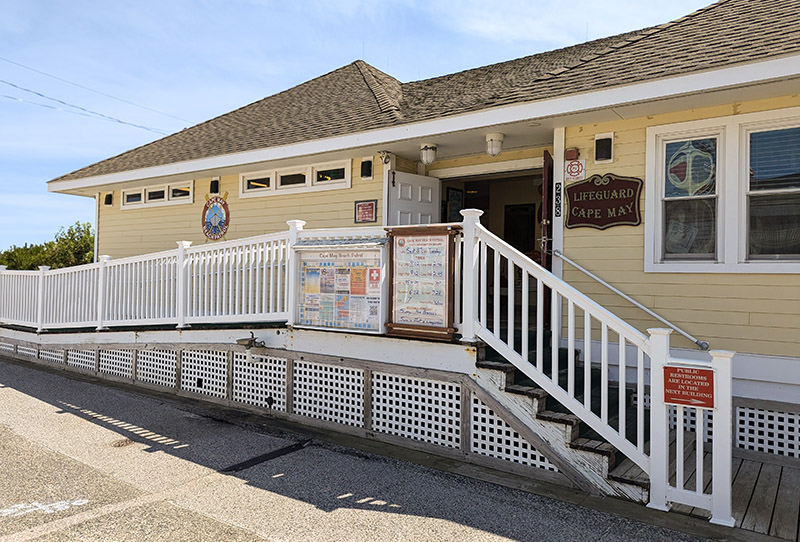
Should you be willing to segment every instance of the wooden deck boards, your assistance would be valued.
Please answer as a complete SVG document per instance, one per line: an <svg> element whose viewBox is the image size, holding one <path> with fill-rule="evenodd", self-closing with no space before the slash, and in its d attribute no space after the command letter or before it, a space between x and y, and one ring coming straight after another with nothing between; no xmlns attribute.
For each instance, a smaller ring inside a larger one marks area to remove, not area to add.
<svg viewBox="0 0 800 542"><path fill-rule="evenodd" d="M799 524L800 520L800 467L788 466L745 459L734 458L733 463L732 512L736 527L796 542L800 542ZM681 505L673 505L672 510L705 518L709 517L708 511ZM709 489L711 481L711 471L710 454L706 453L704 457L704 487Z"/></svg>

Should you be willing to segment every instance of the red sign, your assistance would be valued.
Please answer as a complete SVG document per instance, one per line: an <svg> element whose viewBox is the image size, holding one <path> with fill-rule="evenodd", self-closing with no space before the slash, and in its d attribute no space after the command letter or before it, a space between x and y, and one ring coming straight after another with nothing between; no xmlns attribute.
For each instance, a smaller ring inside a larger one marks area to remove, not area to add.
<svg viewBox="0 0 800 542"><path fill-rule="evenodd" d="M354 223L368 223L377 221L377 200L365 200L361 201L356 201L354 211Z"/></svg>
<svg viewBox="0 0 800 542"><path fill-rule="evenodd" d="M705 408L714 408L714 371L710 369L675 366L664 366L664 402L669 404Z"/></svg>

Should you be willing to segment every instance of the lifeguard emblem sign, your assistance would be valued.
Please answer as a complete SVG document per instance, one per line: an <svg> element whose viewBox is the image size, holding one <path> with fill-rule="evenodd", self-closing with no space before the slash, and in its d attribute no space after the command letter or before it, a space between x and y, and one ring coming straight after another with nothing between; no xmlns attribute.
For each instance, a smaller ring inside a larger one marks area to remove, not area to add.
<svg viewBox="0 0 800 542"><path fill-rule="evenodd" d="M205 195L206 201L202 213L202 228L206 237L211 240L217 240L224 237L228 229L230 222L230 215L228 205L226 201L228 191L222 197Z"/></svg>

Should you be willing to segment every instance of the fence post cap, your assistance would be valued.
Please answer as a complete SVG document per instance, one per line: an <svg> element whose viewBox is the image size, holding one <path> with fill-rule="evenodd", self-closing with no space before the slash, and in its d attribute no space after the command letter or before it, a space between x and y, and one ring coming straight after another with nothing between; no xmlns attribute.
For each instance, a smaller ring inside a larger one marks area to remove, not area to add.
<svg viewBox="0 0 800 542"><path fill-rule="evenodd" d="M4 271L8 268L7 267L6 265L0 265L0 272Z"/></svg>
<svg viewBox="0 0 800 542"><path fill-rule="evenodd" d="M484 213L485 212L479 209L475 209L471 208L472 209L464 209L460 210L460 214L465 218L470 217L475 217L476 219L483 215Z"/></svg>
<svg viewBox="0 0 800 542"><path fill-rule="evenodd" d="M670 335L673 331L672 329L668 328L648 328L647 330L650 335L653 336L653 335L658 336L666 336Z"/></svg>
<svg viewBox="0 0 800 542"><path fill-rule="evenodd" d="M736 353L735 351L721 350L710 350L709 353L713 358L722 358L731 359Z"/></svg>
<svg viewBox="0 0 800 542"><path fill-rule="evenodd" d="M50 269L50 266L44 265L38 267L40 271L46 271Z"/></svg>
<svg viewBox="0 0 800 542"><path fill-rule="evenodd" d="M189 248L192 244L194 242L190 241L176 241L176 244L180 247L185 248Z"/></svg>
<svg viewBox="0 0 800 542"><path fill-rule="evenodd" d="M302 230L305 225L307 222L303 220L293 219L295 220L289 220L286 222L290 229L295 229Z"/></svg>
<svg viewBox="0 0 800 542"><path fill-rule="evenodd" d="M99 261L107 261L111 260L111 256L109 255L100 255L99 257Z"/></svg>

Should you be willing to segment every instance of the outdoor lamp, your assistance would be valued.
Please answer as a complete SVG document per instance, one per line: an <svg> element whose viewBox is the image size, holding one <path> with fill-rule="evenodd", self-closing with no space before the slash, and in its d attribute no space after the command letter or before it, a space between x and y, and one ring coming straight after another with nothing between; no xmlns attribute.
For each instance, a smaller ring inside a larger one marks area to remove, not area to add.
<svg viewBox="0 0 800 542"><path fill-rule="evenodd" d="M495 156L499 155L502 151L504 136L504 134L500 133L490 133L486 135L486 152L491 156Z"/></svg>
<svg viewBox="0 0 800 542"><path fill-rule="evenodd" d="M423 164L427 166L431 164L435 161L436 157L436 152L437 148L435 144L423 144L420 148L420 159Z"/></svg>

